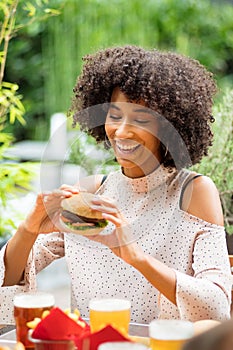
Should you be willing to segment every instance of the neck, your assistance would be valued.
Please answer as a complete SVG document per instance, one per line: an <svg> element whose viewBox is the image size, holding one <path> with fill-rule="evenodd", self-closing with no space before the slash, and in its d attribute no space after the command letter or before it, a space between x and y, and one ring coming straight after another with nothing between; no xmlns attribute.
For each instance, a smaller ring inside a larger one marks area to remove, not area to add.
<svg viewBox="0 0 233 350"><path fill-rule="evenodd" d="M126 176L130 178L139 178L147 176L154 172L160 165L160 164L158 161L157 163L154 167L150 167L147 169L143 168L145 167L135 169L133 168L123 168L122 166L122 173Z"/></svg>

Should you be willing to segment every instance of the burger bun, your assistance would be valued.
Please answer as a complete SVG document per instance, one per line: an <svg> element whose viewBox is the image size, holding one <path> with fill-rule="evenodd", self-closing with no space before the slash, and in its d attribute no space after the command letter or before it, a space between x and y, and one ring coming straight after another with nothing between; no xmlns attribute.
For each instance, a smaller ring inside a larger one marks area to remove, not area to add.
<svg viewBox="0 0 233 350"><path fill-rule="evenodd" d="M102 217L102 213L91 208L92 201L95 196L94 194L87 192L80 192L80 193L65 199L61 202L62 211L60 216L60 220L62 227L65 232L70 232L82 235L88 236L97 235L107 226L108 222Z"/></svg>

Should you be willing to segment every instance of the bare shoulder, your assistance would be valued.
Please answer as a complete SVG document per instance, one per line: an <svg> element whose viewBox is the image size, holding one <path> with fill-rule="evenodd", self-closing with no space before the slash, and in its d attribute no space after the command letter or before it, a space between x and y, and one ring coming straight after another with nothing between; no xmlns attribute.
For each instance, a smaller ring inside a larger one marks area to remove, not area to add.
<svg viewBox="0 0 233 350"><path fill-rule="evenodd" d="M192 215L196 216L208 222L218 225L223 225L224 223L221 203L218 191L213 181L209 177L205 176L199 176L189 183L183 195L183 200L182 209L186 211Z"/></svg>

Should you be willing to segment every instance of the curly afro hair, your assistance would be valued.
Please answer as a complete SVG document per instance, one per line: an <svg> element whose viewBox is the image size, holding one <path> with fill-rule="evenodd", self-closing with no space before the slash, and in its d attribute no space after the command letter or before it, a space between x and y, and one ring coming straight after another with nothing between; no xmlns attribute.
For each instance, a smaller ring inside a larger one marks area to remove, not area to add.
<svg viewBox="0 0 233 350"><path fill-rule="evenodd" d="M208 148L211 147L213 135L209 124L214 121L212 114L213 97L216 92L216 85L211 73L197 61L179 54L170 52L161 52L157 50L146 50L140 47L128 45L126 46L109 48L83 58L85 64L74 88L74 95L70 111L73 115L74 126L78 123L81 129L94 137L98 143L106 141L106 135L104 126L107 113L106 104L110 102L113 90L117 87L133 102L143 101L147 107L162 116L160 128L162 164L166 167L183 168L198 163L208 152Z"/></svg>

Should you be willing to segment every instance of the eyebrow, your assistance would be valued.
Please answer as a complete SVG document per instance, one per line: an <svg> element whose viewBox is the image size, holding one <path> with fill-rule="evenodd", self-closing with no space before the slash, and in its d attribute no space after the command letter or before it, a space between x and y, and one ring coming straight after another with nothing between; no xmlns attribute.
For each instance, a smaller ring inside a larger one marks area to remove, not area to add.
<svg viewBox="0 0 233 350"><path fill-rule="evenodd" d="M110 103L109 106L109 108L112 108L120 111L121 109L119 107L112 103Z"/></svg>
<svg viewBox="0 0 233 350"><path fill-rule="evenodd" d="M155 114L155 112L150 110L151 109L145 108L137 108L133 110L133 112L142 113L150 114L154 116ZM121 111L121 109L116 105L114 103L110 103L109 106L109 108L111 108L115 109L119 111Z"/></svg>

